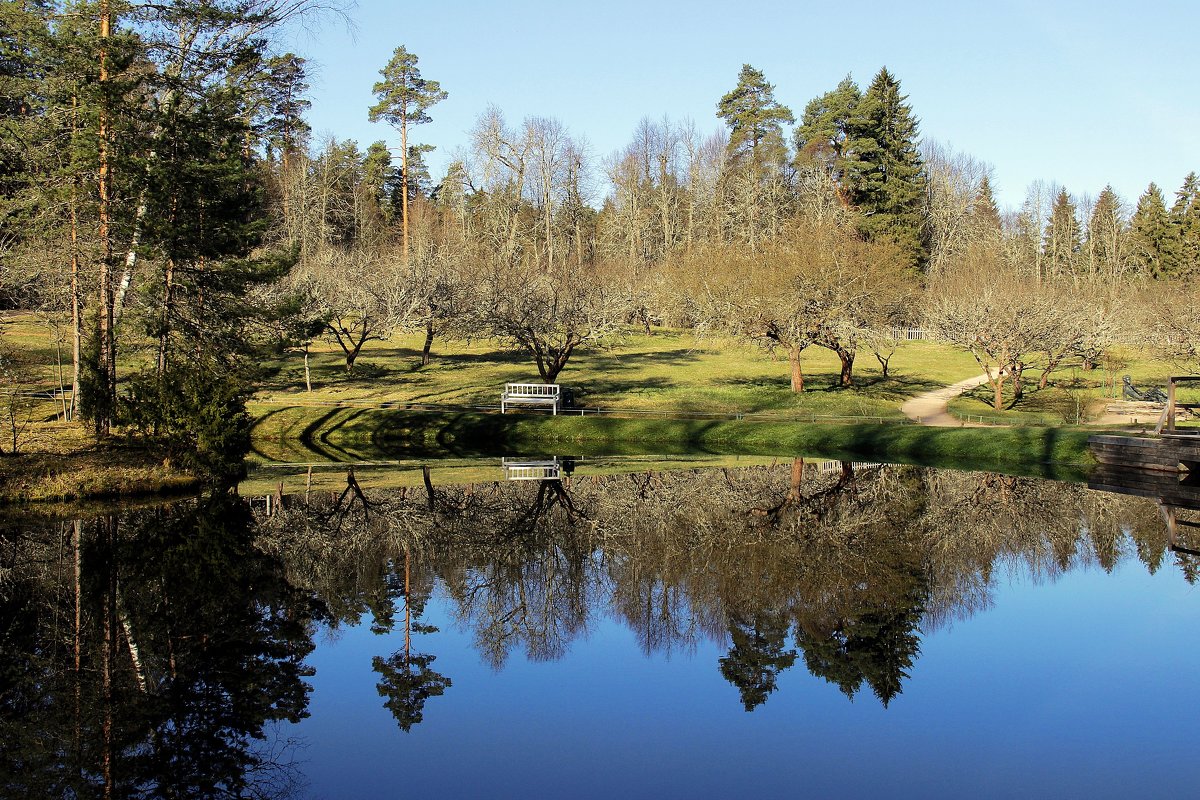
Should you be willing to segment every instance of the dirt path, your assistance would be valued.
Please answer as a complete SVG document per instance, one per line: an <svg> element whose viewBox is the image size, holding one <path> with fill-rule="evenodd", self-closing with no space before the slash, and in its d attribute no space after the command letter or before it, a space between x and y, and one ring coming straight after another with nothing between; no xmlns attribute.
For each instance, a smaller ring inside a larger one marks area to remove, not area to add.
<svg viewBox="0 0 1200 800"><path fill-rule="evenodd" d="M901 407L901 411L910 419L923 425L936 426L977 426L963 421L948 413L947 408L948 401L989 381L986 374L961 381L945 388L925 393L909 399Z"/></svg>

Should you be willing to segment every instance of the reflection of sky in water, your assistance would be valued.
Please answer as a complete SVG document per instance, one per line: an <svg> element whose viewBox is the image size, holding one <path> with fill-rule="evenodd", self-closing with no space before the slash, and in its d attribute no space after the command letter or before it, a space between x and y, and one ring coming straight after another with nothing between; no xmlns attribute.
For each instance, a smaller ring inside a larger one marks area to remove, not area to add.
<svg viewBox="0 0 1200 800"><path fill-rule="evenodd" d="M993 608L922 637L921 650L900 693L886 710L866 687L850 703L836 687L809 675L801 659L779 676L779 689L751 714L744 711L736 688L722 678L717 664L726 649L701 637L695 653L644 657L631 630L597 613L588 636L575 639L559 662L530 663L517 647L499 674L484 664L472 645L472 634L456 626L440 593L429 602L423 619L440 632L414 636L414 648L437 655L434 668L454 681L444 695L427 701L424 721L405 735L382 705L370 659L403 647L403 632L373 636L365 623L331 640L319 634L310 662L316 669L309 717L295 731L307 741L305 772L316 797L610 797L875 796L1064 797L1193 796L1192 755L1200 724L1190 685L1199 665L1197 591L1168 559L1154 576L1129 556L1110 575L1095 567L1077 569L1043 584L996 570Z"/></svg>

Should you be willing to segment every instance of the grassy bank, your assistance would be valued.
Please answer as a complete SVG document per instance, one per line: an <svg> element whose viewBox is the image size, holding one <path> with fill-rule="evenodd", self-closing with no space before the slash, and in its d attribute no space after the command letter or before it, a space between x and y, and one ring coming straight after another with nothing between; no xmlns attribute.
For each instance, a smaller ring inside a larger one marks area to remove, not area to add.
<svg viewBox="0 0 1200 800"><path fill-rule="evenodd" d="M197 477L162 463L153 463L142 451L108 448L94 449L69 453L32 453L0 458L0 504L49 501L67 501L124 498L181 493L197 490L202 483Z"/></svg>
<svg viewBox="0 0 1200 800"><path fill-rule="evenodd" d="M141 497L194 491L200 487L202 481L192 474L153 456L143 448L115 439L99 444L81 425L41 420L24 430L20 453L0 455L0 505L30 502L94 500Z"/></svg>
<svg viewBox="0 0 1200 800"><path fill-rule="evenodd" d="M853 424L831 425L785 422L715 421L519 415L421 413L368 409L335 409L314 413L312 409L281 408L261 419L255 433L257 455L264 460L301 461L305 459L354 460L429 456L450 453L457 455L548 454L670 454L697 453L871 459L939 466L1082 478L1093 464L1086 445L1088 431L1070 428L1023 428L1001 429L940 428L893 424Z"/></svg>

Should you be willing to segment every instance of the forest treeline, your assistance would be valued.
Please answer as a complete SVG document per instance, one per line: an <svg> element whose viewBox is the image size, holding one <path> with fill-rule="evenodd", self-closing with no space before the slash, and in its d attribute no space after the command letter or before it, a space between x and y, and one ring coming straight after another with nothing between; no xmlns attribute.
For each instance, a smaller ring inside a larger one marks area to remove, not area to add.
<svg viewBox="0 0 1200 800"><path fill-rule="evenodd" d="M799 356L810 346L829 348L842 362L841 384L853 385L855 358L870 351L886 372L898 326L925 325L996 371L995 404L1021 397L1025 372L1035 370L1042 384L1068 358L1095 367L1117 341L1146 341L1182 364L1200 365L1195 271L1200 259L1200 180L1191 173L1171 197L1152 183L1133 206L1108 187L1092 198L1038 182L1017 211L998 208L987 163L922 137L899 78L882 68L863 89L849 77L796 112L778 102L767 76L747 64L714 103L720 124L710 133L695 123L644 119L621 151L597 159L581 136L550 115L510 122L497 107L481 111L467 146L435 180L425 165L431 146L418 141L419 128L453 89L421 75L416 56L400 46L374 83L375 104L362 112L396 128L401 147L310 137L305 59L277 49L278 32L299 19L332 12L315 0L172 0L168 2L12 0L0 4L0 266L0 296L5 306L40 310L70 333L79 410L101 434L123 425L197 452L218 469L245 438L244 405L266 351L306 353L319 337L340 345L351 370L364 344L405 331L424 331L424 364L439 340L492 338L527 354L543 380L553 383L575 350L635 326L671 325L738 335L788 357L793 389L805 388ZM9 380L19 380L19 363L4 355Z"/></svg>

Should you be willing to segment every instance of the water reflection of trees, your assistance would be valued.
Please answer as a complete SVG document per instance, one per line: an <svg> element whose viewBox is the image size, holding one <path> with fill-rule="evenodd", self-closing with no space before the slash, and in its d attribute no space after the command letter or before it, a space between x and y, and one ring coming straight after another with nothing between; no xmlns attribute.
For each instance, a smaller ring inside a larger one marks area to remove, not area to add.
<svg viewBox="0 0 1200 800"><path fill-rule="evenodd" d="M717 667L737 687L746 709L757 707L776 689L778 676L801 656L807 669L853 696L866 686L885 704L897 695L919 652L921 634L989 607L997 573L1018 570L1034 580L1053 580L1065 570L1085 562L1111 570L1125 554L1134 554L1153 572L1172 556L1154 504L1062 484L1015 477L888 466L856 469L848 463L829 473L798 461L786 465L577 478L567 482L522 482L436 487L428 480L418 489L288 498L281 511L262 523L268 547L288 565L290 580L313 590L338 619L352 624L369 612L376 626L389 627L405 592L396 590L396 566L406 555L411 561L412 596L423 601L440 581L459 624L469 628L484 659L499 669L516 649L532 659L558 659L603 613L632 629L645 653L691 652L701 640L725 642L730 648Z"/></svg>
<svg viewBox="0 0 1200 800"><path fill-rule="evenodd" d="M105 516L85 521L7 527L0 538L5 566L0 588L0 795L16 797L53 796L276 796L290 793L296 778L279 741L270 741L274 721L296 721L307 714L304 656L311 650L312 603L284 581L279 563L253 546L254 530L249 510L238 498L218 494L205 500Z"/></svg>
<svg viewBox="0 0 1200 800"><path fill-rule="evenodd" d="M405 731L422 722L427 702L450 689L452 676L438 672L436 631L423 618L435 590L487 662L498 668L516 651L532 659L557 659L606 616L630 628L647 654L690 652L706 641L726 648L713 667L733 685L746 710L763 704L798 663L852 697L868 691L886 705L900 693L928 632L989 607L994 586L1014 571L1043 582L1083 563L1110 570L1129 556L1154 571L1175 560L1194 581L1194 557L1174 551L1153 503L1030 479L896 467L822 469L795 462L771 467L587 477L555 482L435 487L429 477L415 490L364 492L350 473L344 491L282 497L255 521L246 502L227 495L68 523L6 524L0 538L0 795L73 795L268 796L287 792L295 776L268 743L274 722L300 719L308 707L304 660L317 624L331 628L368 623L378 632L403 630L403 646L372 658L382 702Z"/></svg>

